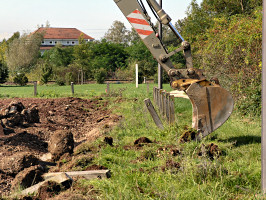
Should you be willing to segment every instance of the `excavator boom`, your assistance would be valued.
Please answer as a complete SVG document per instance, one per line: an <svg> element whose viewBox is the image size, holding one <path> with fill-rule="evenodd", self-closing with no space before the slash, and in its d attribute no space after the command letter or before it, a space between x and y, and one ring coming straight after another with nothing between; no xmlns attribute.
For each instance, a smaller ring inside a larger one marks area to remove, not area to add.
<svg viewBox="0 0 266 200"><path fill-rule="evenodd" d="M136 31L153 56L167 73L170 79L170 86L175 90L184 91L188 96L192 104L193 113L192 118L192 128L196 129L198 133L195 139L200 140L214 131L224 123L228 119L232 112L233 108L233 99L230 93L219 85L219 81L207 81L202 70L193 68L192 58L190 44L186 41L185 41L181 35L172 24L170 16L165 12L155 0L146 0L155 17L164 25L168 25L177 37L182 41L181 46L169 54L157 34L142 0L114 0L114 1ZM179 51L183 51L186 62L186 69L176 69L171 61L170 57Z"/></svg>

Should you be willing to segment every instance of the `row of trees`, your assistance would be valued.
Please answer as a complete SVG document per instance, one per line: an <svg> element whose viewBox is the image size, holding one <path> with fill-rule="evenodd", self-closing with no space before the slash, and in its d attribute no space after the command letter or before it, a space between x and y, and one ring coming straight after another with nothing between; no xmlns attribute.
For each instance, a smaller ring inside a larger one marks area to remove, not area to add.
<svg viewBox="0 0 266 200"><path fill-rule="evenodd" d="M262 52L262 0L239 0L235 1L227 0L205 0L199 5L193 0L190 5L187 11L187 17L178 21L176 25L186 39L192 43L193 51L194 63L196 67L205 69L206 74L210 77L214 76L218 78L224 87L230 90L234 96L236 101L236 105L243 113L247 114L251 113L257 115L261 113L261 82Z"/></svg>
<svg viewBox="0 0 266 200"><path fill-rule="evenodd" d="M156 63L148 50L138 37L135 31L131 31L127 30L122 22L115 21L112 26L105 35L104 40L86 43L81 35L79 39L79 45L65 48L59 44L50 50L41 55L39 51L40 45L43 38L42 34L26 35L21 36L17 31L11 38L0 43L0 62L1 66L0 77L1 83L6 82L9 74L9 81L13 81L19 75L24 74L31 80L38 80L45 84L50 80L54 80L60 85L72 82L78 82L82 78L88 80L95 80L98 82L103 82L105 78L134 79L134 65L139 62L140 72L143 76L151 77L155 74L156 68Z"/></svg>
<svg viewBox="0 0 266 200"><path fill-rule="evenodd" d="M184 19L177 21L175 25L185 39L190 42L192 47L194 67L205 69L206 74L209 78L214 76L218 78L224 87L232 91L238 106L243 112L250 113L260 113L261 83L260 85L261 73L262 15L262 0L239 0L235 1L227 0L203 0L201 4L197 4L196 0L192 0ZM76 82L83 73L86 79L95 79L99 82L103 81L105 77L124 79L134 78L134 67L137 62L140 67L141 76L152 77L156 74L157 65L150 53L141 41L134 30L127 30L123 23L115 21L112 26L105 35L103 40L90 43L84 43L81 36L79 45L73 47L63 48L59 44L51 50L46 52L41 56L38 50L42 35L20 36L17 32L8 40L0 43L0 82L5 82L9 71L9 80L18 74L26 73L30 80L41 80L44 84L49 80L56 80L60 85L72 81ZM163 26L163 41L167 46L168 50L170 51L178 47L180 42L173 34L168 27ZM181 68L185 66L182 54L177 54L171 58L177 68Z"/></svg>

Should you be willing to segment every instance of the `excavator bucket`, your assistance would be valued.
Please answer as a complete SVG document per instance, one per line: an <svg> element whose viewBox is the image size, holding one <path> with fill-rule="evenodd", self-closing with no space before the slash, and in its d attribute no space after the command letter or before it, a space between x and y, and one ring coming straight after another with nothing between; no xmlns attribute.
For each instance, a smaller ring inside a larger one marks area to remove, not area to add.
<svg viewBox="0 0 266 200"><path fill-rule="evenodd" d="M198 83L193 83L187 88L186 92L192 104L193 113L192 114L192 128L199 130L195 140L200 140L214 131L222 125L230 116L232 112L234 104L232 96L229 92L218 85L212 86L202 86Z"/></svg>

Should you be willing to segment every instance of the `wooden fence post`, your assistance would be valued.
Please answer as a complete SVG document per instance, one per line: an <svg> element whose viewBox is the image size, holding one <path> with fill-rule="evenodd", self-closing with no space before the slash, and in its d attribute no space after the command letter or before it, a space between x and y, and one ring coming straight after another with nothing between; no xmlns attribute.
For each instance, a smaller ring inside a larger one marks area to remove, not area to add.
<svg viewBox="0 0 266 200"><path fill-rule="evenodd" d="M107 84L106 93L109 94L110 90L110 86L108 82Z"/></svg>
<svg viewBox="0 0 266 200"><path fill-rule="evenodd" d="M170 114L170 107L169 103L170 93L166 93L165 101L166 107L165 105L166 109L166 117L169 124L170 124L170 116L169 118Z"/></svg>
<svg viewBox="0 0 266 200"><path fill-rule="evenodd" d="M165 108L166 107L165 100L165 93L167 92L163 91L162 92L161 96L162 102L162 115L165 116L166 115Z"/></svg>
<svg viewBox="0 0 266 200"><path fill-rule="evenodd" d="M161 114L163 111L163 93L162 95L163 91L164 90L160 89L159 96L159 109Z"/></svg>
<svg viewBox="0 0 266 200"><path fill-rule="evenodd" d="M150 102L150 98L149 100L148 98L144 100L145 104L153 119L153 120L159 129L163 130L164 128L162 123L157 113L154 108L154 105L153 107L151 100Z"/></svg>
<svg viewBox="0 0 266 200"><path fill-rule="evenodd" d="M156 102L155 93L155 87L153 87L153 101Z"/></svg>
<svg viewBox="0 0 266 200"><path fill-rule="evenodd" d="M170 124L174 124L175 120L175 115L174 100L174 96L172 95L170 95L169 102L170 114L169 112L170 116L169 114L170 121L169 119Z"/></svg>
<svg viewBox="0 0 266 200"><path fill-rule="evenodd" d="M34 96L37 96L37 81L34 81Z"/></svg>
<svg viewBox="0 0 266 200"><path fill-rule="evenodd" d="M157 87L155 89L155 95L156 101L155 101L157 106L159 106L159 97L158 99L159 95L159 91Z"/></svg>
<svg viewBox="0 0 266 200"><path fill-rule="evenodd" d="M71 82L71 87L72 95L74 95L74 84L75 83Z"/></svg>
<svg viewBox="0 0 266 200"><path fill-rule="evenodd" d="M147 90L147 94L149 94L149 84L150 83L146 82Z"/></svg>

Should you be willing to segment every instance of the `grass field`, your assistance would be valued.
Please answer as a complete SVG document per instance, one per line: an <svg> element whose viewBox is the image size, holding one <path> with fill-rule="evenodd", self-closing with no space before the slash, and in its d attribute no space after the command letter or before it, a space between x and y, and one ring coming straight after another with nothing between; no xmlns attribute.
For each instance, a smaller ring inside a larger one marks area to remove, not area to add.
<svg viewBox="0 0 266 200"><path fill-rule="evenodd" d="M200 142L179 143L179 139L184 130L184 126L191 126L191 106L189 101L185 99L175 99L176 121L175 126L170 126L164 121L165 130L161 131L157 129L151 118L145 109L143 99L148 98L152 99L152 87L156 85L150 84L148 94L146 85L142 84L137 88L132 84L110 84L111 91L109 95L105 94L106 85L90 84L92 85L75 85L75 97L89 98L100 95L110 102L109 107L114 113L121 114L123 118L119 125L109 132L105 132L103 136L111 136L114 140L114 146L103 146L95 156L94 163L108 167L111 171L113 176L109 179L88 181L81 179L78 183L80 188L86 189L79 192L84 196L88 195L91 184L97 192L93 194L96 199L188 199L264 199L260 192L261 148L260 144L261 127L259 119L251 119L242 117L235 111L225 124ZM72 96L70 86L53 86L38 86L38 97L49 98ZM0 86L0 97L33 97L33 86L20 87L10 86ZM155 142L139 148L134 148L134 141L141 137L146 137ZM218 145L219 152L212 158L205 152L206 147L212 143ZM103 143L101 138L92 144L85 144L83 148ZM164 85L165 90L171 91L169 85ZM172 152L178 152L175 156Z"/></svg>

